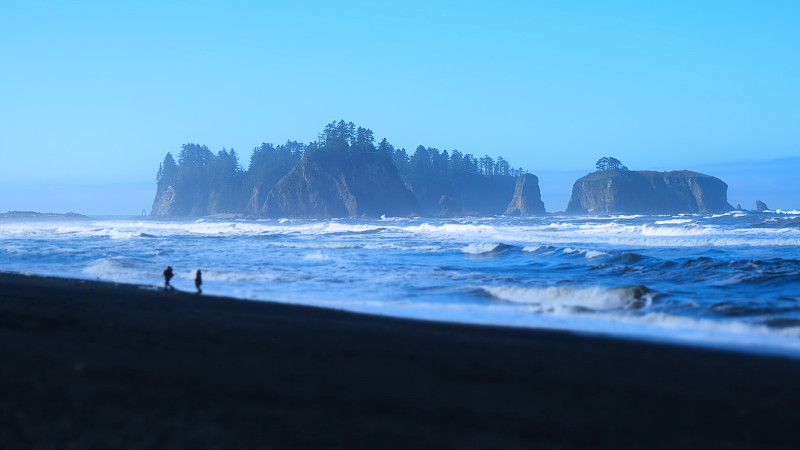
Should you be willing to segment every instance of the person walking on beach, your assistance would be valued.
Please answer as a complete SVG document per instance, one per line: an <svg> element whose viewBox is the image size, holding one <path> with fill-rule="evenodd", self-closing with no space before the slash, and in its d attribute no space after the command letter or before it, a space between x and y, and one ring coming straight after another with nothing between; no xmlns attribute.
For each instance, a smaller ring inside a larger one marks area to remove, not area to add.
<svg viewBox="0 0 800 450"><path fill-rule="evenodd" d="M169 266L164 270L163 274L165 281L165 285L164 290L174 290L174 287L170 285L170 281L173 277L174 275L171 266Z"/></svg>
<svg viewBox="0 0 800 450"><path fill-rule="evenodd" d="M196 272L195 283L195 285L197 289L197 295L203 294L200 286L202 285L202 279L201 270L198 269Z"/></svg>

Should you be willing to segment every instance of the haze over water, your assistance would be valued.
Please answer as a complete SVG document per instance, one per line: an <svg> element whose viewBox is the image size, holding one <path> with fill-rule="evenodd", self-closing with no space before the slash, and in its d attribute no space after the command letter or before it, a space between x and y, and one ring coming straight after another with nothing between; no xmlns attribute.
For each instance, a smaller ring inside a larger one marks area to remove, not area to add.
<svg viewBox="0 0 800 450"><path fill-rule="evenodd" d="M195 269L204 270L204 293L251 299L315 305L379 314L435 320L558 329L785 354L800 356L800 211L761 213L736 212L716 215L584 217L560 216L435 219L249 220L162 220L115 218L73 220L0 219L0 270L141 284L157 289L164 285L160 274L168 264L176 270L175 287L192 292Z"/></svg>

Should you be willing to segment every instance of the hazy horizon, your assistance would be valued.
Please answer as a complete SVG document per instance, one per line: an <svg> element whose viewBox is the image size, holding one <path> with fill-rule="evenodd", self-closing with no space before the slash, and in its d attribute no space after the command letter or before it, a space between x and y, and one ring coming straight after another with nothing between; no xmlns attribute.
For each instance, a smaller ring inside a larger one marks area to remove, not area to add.
<svg viewBox="0 0 800 450"><path fill-rule="evenodd" d="M387 138L395 147L412 150L419 145L503 158L539 176L547 211L566 209L573 180L594 169L595 160L612 155L634 170L694 170L719 177L729 184L729 203L751 209L758 198L773 208L800 209L800 187L792 174L800 154L800 62L795 53L800 44L800 4L776 1L767 7L746 2L673 2L663 6L624 1L559 3L498 2L490 3L410 1L396 6L354 1L271 6L242 0L223 4L188 2L117 4L91 1L7 2L0 4L0 82L4 87L0 121L0 209L136 215L151 208L158 165L166 152L176 153L185 142L205 144L213 151L235 148L245 166L252 149L262 142L312 141L330 120L344 119L373 130L377 139Z"/></svg>
<svg viewBox="0 0 800 450"><path fill-rule="evenodd" d="M144 212L149 215L156 190L155 177L140 182L70 183L54 183L40 185L28 182L8 183L0 180L0 192L4 193L0 213L8 211L32 211L48 213L62 213L73 212L93 216L113 215L138 216ZM670 169L656 168L631 168L631 170L692 170L718 177L728 184L728 202L734 207L741 203L743 209L755 210L756 199L765 202L771 209L800 210L799 188L795 181L800 169L800 157L756 162L750 161L699 167L678 167ZM560 212L566 209L574 181L593 170L587 169L533 172L538 177L543 201L548 212Z"/></svg>

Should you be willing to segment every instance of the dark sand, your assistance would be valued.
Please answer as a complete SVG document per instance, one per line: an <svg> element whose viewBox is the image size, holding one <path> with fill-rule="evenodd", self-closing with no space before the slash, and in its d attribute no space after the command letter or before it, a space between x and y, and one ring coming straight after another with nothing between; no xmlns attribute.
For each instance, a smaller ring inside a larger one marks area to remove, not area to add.
<svg viewBox="0 0 800 450"><path fill-rule="evenodd" d="M800 361L553 332L421 322L359 315L322 309L171 293L122 285L0 274L0 449L156 448L160 449L411 448L461 449L562 448L655 449L800 448Z"/></svg>

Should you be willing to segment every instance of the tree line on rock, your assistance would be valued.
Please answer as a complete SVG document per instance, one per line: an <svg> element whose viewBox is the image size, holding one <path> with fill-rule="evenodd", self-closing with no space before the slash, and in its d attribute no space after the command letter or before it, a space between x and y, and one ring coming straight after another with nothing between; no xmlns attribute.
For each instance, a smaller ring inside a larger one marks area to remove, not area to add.
<svg viewBox="0 0 800 450"><path fill-rule="evenodd" d="M302 157L306 146L293 140L281 145L264 144L253 149L248 170L243 170L237 152L233 149L228 150L224 148L215 154L204 145L189 143L182 145L176 161L171 153L167 153L159 168L157 176L157 193L162 194L169 189L173 191L176 199L169 215L188 216L222 213L238 213L243 210L253 185L271 180L273 184L292 168Z"/></svg>
<svg viewBox="0 0 800 450"><path fill-rule="evenodd" d="M598 172L610 171L619 170L624 171L628 171L628 168L621 163L617 158L613 157L601 157L596 163L596 168Z"/></svg>
<svg viewBox="0 0 800 450"><path fill-rule="evenodd" d="M402 180L413 193L425 211L436 213L442 200L446 197L467 212L472 210L491 213L501 213L506 204L493 205L499 192L513 191L514 179L525 172L522 168L514 168L502 157L478 157L455 150L449 151L420 145L411 155L404 148L396 149L384 138L376 145L373 131L342 120L329 123L318 136L317 140L308 144L292 141L279 145L264 143L254 148L247 169L243 168L236 151L224 148L215 154L207 146L191 143L183 144L176 159L168 152L159 168L157 176L157 191L152 213L157 215L192 216L226 213L248 213L257 215L256 208L247 206L253 204L259 207L269 191L273 187L307 156L320 160L358 167L371 163L387 163L394 166Z"/></svg>
<svg viewBox="0 0 800 450"><path fill-rule="evenodd" d="M247 169L243 169L236 151L223 149L215 154L204 145L184 144L176 159L168 152L159 168L152 214L164 216L198 216L227 213L264 217L301 217L306 218L427 215L438 216L518 214L544 214L537 178L521 169L513 169L504 158L477 157L454 150L444 151L420 145L411 155L404 149L396 149L384 138L376 145L373 131L348 122L330 122L312 143L306 144L290 140L278 146L265 143L253 149ZM628 213L638 214L701 213L727 211L733 209L727 202L727 185L717 178L689 171L656 172L648 171L630 171L615 157L603 157L596 162L596 171L576 180L566 213L603 214Z"/></svg>

